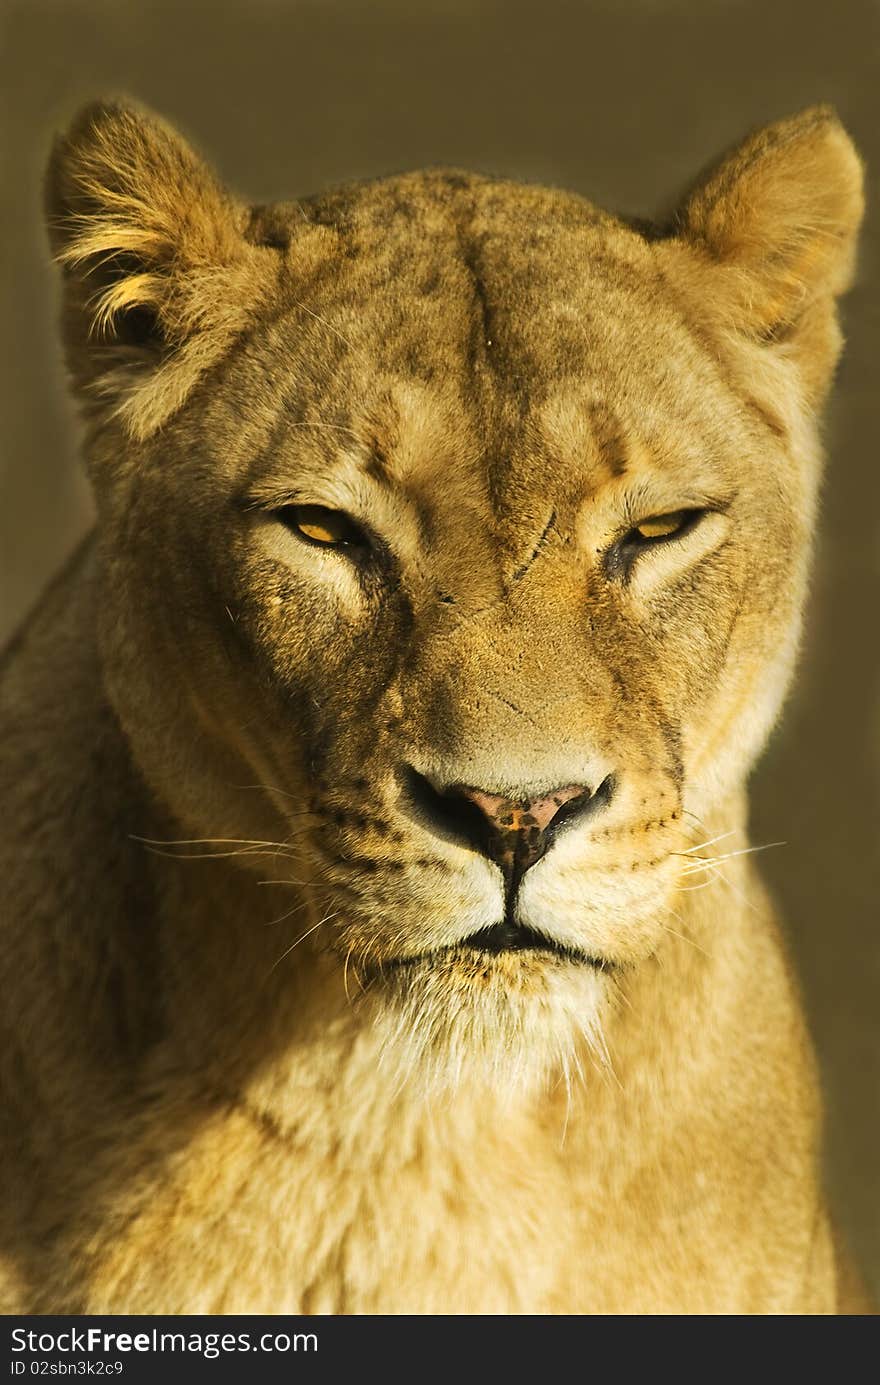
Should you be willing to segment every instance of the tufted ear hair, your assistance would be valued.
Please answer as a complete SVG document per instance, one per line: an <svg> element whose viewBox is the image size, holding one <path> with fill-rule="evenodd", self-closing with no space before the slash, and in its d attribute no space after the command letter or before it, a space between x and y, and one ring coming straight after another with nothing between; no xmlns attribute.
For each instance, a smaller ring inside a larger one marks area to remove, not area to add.
<svg viewBox="0 0 880 1385"><path fill-rule="evenodd" d="M862 166L854 146L831 107L819 106L756 132L726 158L689 195L677 217L679 233L721 265L738 272L741 326L765 337L786 330L816 296L840 294L849 285L854 263L855 240L864 208Z"/></svg>
<svg viewBox="0 0 880 1385"><path fill-rule="evenodd" d="M820 396L837 354L839 342L832 301L850 285L854 267L856 238L864 207L862 165L852 142L833 110L823 104L760 130L723 159L689 194L674 220L675 242L693 252L713 270L702 289L735 328L759 341L787 341L804 369L808 395Z"/></svg>
<svg viewBox="0 0 880 1385"><path fill-rule="evenodd" d="M71 370L87 415L120 417L131 436L144 439L179 407L200 375L251 324L278 278L280 258L275 250L248 241L249 211L225 192L214 175L177 133L156 117L127 105L98 103L85 108L53 148L46 177L46 211L51 247L64 275L64 334Z"/></svg>

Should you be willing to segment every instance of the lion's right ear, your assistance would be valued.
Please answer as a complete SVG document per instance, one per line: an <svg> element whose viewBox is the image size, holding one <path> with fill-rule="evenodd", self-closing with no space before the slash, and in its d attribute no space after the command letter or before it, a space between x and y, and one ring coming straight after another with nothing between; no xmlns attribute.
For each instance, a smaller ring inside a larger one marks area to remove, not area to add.
<svg viewBox="0 0 880 1385"><path fill-rule="evenodd" d="M133 437L148 437L183 401L199 376L250 325L278 278L279 255L246 239L249 211L225 192L213 174L175 131L153 116L126 105L98 103L85 108L53 148L46 179L46 209L51 245L65 279L64 329L70 365L87 413L119 416Z"/></svg>

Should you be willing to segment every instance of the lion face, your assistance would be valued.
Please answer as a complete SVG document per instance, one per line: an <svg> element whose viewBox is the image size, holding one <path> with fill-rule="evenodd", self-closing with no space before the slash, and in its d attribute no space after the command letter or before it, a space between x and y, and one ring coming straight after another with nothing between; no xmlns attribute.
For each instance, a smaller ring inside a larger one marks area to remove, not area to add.
<svg viewBox="0 0 880 1385"><path fill-rule="evenodd" d="M202 835L285 843L314 902L318 937L392 1025L428 1054L453 1030L471 1046L554 1057L594 1030L614 975L656 952L670 928L694 851L738 791L778 712L795 655L818 468L812 415L837 349L830 269L810 297L798 280L795 310L784 296L792 265L762 294L741 265L715 264L706 226L725 234L718 202L703 188L688 204L702 231L650 238L566 194L443 172L393 178L295 206L242 214L201 183L197 210L212 225L215 285L205 267L152 270L160 286L132 291L130 266L101 288L108 321L120 313L110 360L76 357L116 405L95 410L91 453L105 571L108 684L143 770L180 819ZM177 138L128 112L86 122L63 156L64 177L75 182L77 149L87 145L93 199L96 160L136 128L140 151ZM838 125L803 117L800 139L825 140L843 168ZM78 266L102 248L81 238L61 254ZM226 291L237 307L213 314L208 298ZM288 854L258 867L289 874Z"/></svg>

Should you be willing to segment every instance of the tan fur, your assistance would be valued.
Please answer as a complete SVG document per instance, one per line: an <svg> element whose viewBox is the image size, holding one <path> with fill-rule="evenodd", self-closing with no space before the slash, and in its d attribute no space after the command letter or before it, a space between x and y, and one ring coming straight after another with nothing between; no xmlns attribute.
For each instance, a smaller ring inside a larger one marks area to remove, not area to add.
<svg viewBox="0 0 880 1385"><path fill-rule="evenodd" d="M816 419L840 345L833 300L848 283L861 207L860 163L834 114L821 107L757 134L699 183L669 227L633 227L566 193L438 169L356 186L294 204L249 209L229 196L174 131L128 106L87 109L54 151L48 182L48 222L65 281L65 343L85 421L98 527L17 640L4 665L0 746L8 789L3 840L3 1307L35 1312L832 1313L848 1310L819 1179L820 1106L811 1048L772 912L747 854L745 778L778 714L796 657L820 466ZM505 898L500 867L430 815L413 786L469 786L520 803L564 785L588 785L595 797L521 880L515 919L556 946L491 953L464 940L501 921ZM375 537L362 557L307 545L278 516L291 503L343 510ZM645 517L693 507L708 511L687 534L625 559L624 536Z"/></svg>

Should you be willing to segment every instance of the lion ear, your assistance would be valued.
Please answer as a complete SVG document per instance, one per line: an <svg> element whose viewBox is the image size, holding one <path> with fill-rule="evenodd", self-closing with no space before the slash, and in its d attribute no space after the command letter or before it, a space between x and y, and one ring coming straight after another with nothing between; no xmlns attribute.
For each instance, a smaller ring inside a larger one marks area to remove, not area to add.
<svg viewBox="0 0 880 1385"><path fill-rule="evenodd" d="M51 246L64 275L64 331L71 368L87 413L118 415L135 437L146 437L182 403L198 377L251 322L278 272L278 255L247 240L248 211L224 190L212 172L177 133L158 118L127 105L99 103L85 107L53 149L46 178L46 209Z"/></svg>
<svg viewBox="0 0 880 1385"><path fill-rule="evenodd" d="M862 165L850 139L831 107L819 106L758 131L718 164L687 198L676 219L678 236L700 250L727 273L727 285L717 284L738 328L765 339L788 334L818 300L829 301L848 287L853 272L855 242L864 207Z"/></svg>

